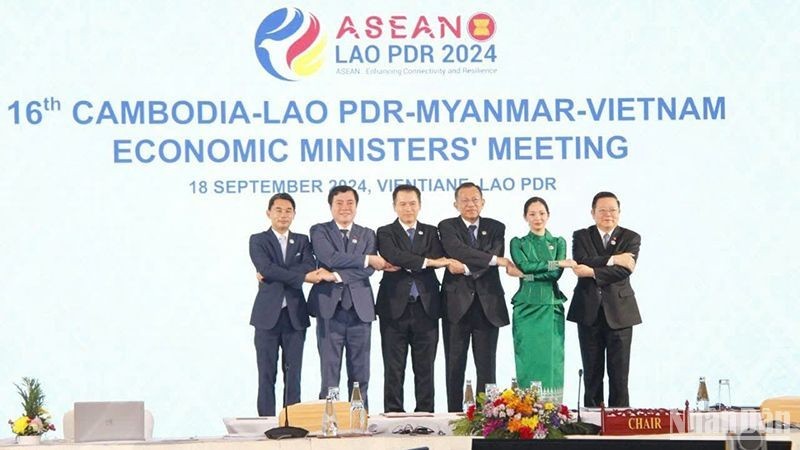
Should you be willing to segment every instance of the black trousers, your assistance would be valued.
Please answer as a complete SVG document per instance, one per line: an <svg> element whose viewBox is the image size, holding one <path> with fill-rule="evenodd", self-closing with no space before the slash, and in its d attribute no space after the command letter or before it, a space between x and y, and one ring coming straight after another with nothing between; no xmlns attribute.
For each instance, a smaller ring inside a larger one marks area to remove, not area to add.
<svg viewBox="0 0 800 450"><path fill-rule="evenodd" d="M414 378L416 406L414 412L434 412L434 364L439 338L438 319L427 316L420 301L408 304L402 316L398 319L380 318L381 345L384 364L384 408L386 412L404 412L404 382L408 350L411 349L411 360Z"/></svg>
<svg viewBox="0 0 800 450"><path fill-rule="evenodd" d="M454 323L449 321L445 318L442 322L445 355L447 399L449 412L461 412L463 408L463 397L466 366L470 339L472 343L473 360L476 368L477 383L474 387L475 395L484 391L486 383L496 383L496 354L499 329L490 323L484 313L479 301L476 295L470 308L459 321Z"/></svg>
<svg viewBox="0 0 800 450"><path fill-rule="evenodd" d="M585 389L584 406L589 407L599 407L604 400L604 390L603 383L606 360L609 379L609 396L608 407L628 407L630 402L628 388L628 380L632 334L632 326L620 329L611 329L607 322L602 306L598 312L597 322L590 326L578 324L578 334L584 373L584 385Z"/></svg>

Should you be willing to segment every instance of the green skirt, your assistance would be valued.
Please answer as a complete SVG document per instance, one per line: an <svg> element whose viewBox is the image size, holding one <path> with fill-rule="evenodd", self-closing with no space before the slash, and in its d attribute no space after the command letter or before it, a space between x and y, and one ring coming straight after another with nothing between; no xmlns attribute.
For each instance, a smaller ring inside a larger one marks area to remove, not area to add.
<svg viewBox="0 0 800 450"><path fill-rule="evenodd" d="M564 375L564 350L565 320L563 304L556 304L534 305L519 302L514 305L513 314L513 333L516 369L516 377L521 388L526 388L530 386L531 381L541 381L543 389L559 394L563 393Z"/></svg>

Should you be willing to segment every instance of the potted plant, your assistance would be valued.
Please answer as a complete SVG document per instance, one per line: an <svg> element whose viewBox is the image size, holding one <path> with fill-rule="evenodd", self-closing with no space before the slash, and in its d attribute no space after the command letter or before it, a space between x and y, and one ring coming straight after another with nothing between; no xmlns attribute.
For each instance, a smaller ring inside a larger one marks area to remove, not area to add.
<svg viewBox="0 0 800 450"><path fill-rule="evenodd" d="M14 383L22 400L23 414L15 420L9 420L8 422L11 426L12 431L17 437L17 443L23 445L34 445L41 443L41 436L48 431L55 430L55 426L51 421L51 417L47 410L43 408L45 396L38 380L34 378L23 377L21 386Z"/></svg>

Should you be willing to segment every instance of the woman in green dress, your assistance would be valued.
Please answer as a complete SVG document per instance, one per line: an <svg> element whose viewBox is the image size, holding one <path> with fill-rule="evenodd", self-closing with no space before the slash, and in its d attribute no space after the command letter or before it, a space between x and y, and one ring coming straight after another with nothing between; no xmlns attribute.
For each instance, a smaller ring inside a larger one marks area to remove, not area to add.
<svg viewBox="0 0 800 450"><path fill-rule="evenodd" d="M524 208L524 217L531 231L525 236L511 239L510 250L513 261L524 275L521 279L519 289L513 298L513 333L517 381L521 387L528 387L532 381L541 381L543 390L549 393L558 400L562 399L564 376L564 339L565 319L563 303L566 299L556 283L565 268L575 266L575 261L566 258L566 243L564 238L551 235L546 226L549 216L548 204L541 198L533 197L526 201Z"/></svg>

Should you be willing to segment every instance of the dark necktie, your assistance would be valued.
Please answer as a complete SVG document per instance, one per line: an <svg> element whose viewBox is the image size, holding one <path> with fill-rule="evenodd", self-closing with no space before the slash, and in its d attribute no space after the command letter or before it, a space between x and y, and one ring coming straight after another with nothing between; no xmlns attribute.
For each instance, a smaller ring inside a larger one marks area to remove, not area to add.
<svg viewBox="0 0 800 450"><path fill-rule="evenodd" d="M353 305L352 301L352 297L348 286L344 286L342 293L341 301L341 305L342 309L347 310L351 309ZM342 236L343 248L346 253L348 249L348 229L340 229Z"/></svg>
<svg viewBox="0 0 800 450"><path fill-rule="evenodd" d="M475 225L470 225L468 226L469 238L469 245L474 248L478 248L478 243L476 234L477 226Z"/></svg>
<svg viewBox="0 0 800 450"><path fill-rule="evenodd" d="M605 233L602 238L604 248L607 248L610 239L610 235L607 233Z"/></svg>
<svg viewBox="0 0 800 450"><path fill-rule="evenodd" d="M419 296L419 292L415 283L412 277L412 280L410 292L410 296L415 298ZM408 228L406 231L413 247L413 245L415 234L415 229L413 228Z"/></svg>

